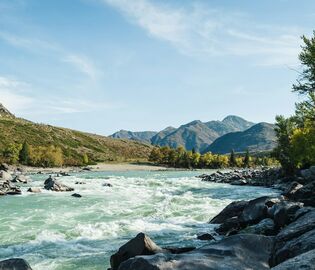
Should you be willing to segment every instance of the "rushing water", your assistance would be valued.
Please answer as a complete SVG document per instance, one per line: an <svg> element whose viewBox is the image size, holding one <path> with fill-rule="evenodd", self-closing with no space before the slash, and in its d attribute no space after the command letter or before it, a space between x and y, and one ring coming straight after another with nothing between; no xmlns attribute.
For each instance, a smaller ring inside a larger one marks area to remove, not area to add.
<svg viewBox="0 0 315 270"><path fill-rule="evenodd" d="M107 269L109 265L109 257L125 242L140 232L145 232L158 244L164 246L179 246L200 245L204 243L196 239L196 234L209 231L214 227L206 222L234 199L247 199L275 193L274 190L256 187L241 187L203 182L194 176L202 173L189 171L175 172L94 172L75 174L69 177L60 177L61 182L75 188L75 192L79 193L84 197L80 198L71 197L69 192L61 193L46 191L40 194L32 194L25 192L29 186L42 187L47 175L37 175L31 176L32 182L22 187L23 195L0 197L0 260L15 257L25 258L35 270L103 269ZM111 183L114 187L104 187L103 183ZM83 181L87 184L75 185L76 181Z"/></svg>

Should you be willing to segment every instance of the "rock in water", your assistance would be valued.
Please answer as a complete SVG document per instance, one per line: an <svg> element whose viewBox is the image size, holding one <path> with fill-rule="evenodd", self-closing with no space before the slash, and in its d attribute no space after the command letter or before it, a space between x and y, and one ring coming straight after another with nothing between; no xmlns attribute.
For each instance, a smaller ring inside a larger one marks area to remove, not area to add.
<svg viewBox="0 0 315 270"><path fill-rule="evenodd" d="M37 193L41 193L41 189L36 187L31 187L26 191L28 192Z"/></svg>
<svg viewBox="0 0 315 270"><path fill-rule="evenodd" d="M168 251L164 250L155 244L148 236L143 233L139 233L137 236L129 241L121 247L119 248L118 252L111 256L110 261L110 265L111 263L112 270L117 270L121 264L123 262L127 260L136 256L143 255L152 255L163 252L167 252Z"/></svg>
<svg viewBox="0 0 315 270"><path fill-rule="evenodd" d="M268 264L268 260L273 246L273 237L269 237L250 234L242 234L229 237L219 242L207 245L203 247L190 252L176 255L168 253L162 253L151 256L138 256L125 261L120 265L119 270L233 270L247 270L251 269L260 270L270 269Z"/></svg>
<svg viewBox="0 0 315 270"><path fill-rule="evenodd" d="M0 270L32 270L32 269L28 263L25 260L17 258L12 258L14 259L3 260L5 261L0 261Z"/></svg>
<svg viewBox="0 0 315 270"><path fill-rule="evenodd" d="M17 182L26 184L28 181L28 177L24 175L17 175L17 177L16 175L12 181L13 182Z"/></svg>
<svg viewBox="0 0 315 270"><path fill-rule="evenodd" d="M72 197L81 198L83 196L77 193L75 193L71 195Z"/></svg>
<svg viewBox="0 0 315 270"><path fill-rule="evenodd" d="M0 183L0 195L21 195L22 193L19 187L17 187L11 184L10 181L3 181L1 182Z"/></svg>
<svg viewBox="0 0 315 270"><path fill-rule="evenodd" d="M1 172L0 170L0 180L7 181L11 181L12 179L12 177L10 173L6 171L2 170Z"/></svg>
<svg viewBox="0 0 315 270"><path fill-rule="evenodd" d="M228 219L230 218L239 216L247 205L248 203L248 201L234 201L224 208L218 215L211 219L209 223L214 224L220 224L224 222Z"/></svg>
<svg viewBox="0 0 315 270"><path fill-rule="evenodd" d="M50 176L49 178L45 180L44 184L44 188L47 190L56 191L58 192L73 191L74 189L63 184L59 182L54 178Z"/></svg>

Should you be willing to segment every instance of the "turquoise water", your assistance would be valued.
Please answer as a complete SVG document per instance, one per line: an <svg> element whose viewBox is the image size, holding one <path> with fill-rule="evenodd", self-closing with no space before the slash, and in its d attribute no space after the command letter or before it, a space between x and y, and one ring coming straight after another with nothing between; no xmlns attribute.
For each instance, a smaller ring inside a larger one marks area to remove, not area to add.
<svg viewBox="0 0 315 270"><path fill-rule="evenodd" d="M23 195L19 196L8 196L0 197L0 260L13 257L21 257L27 260L35 270L67 270L74 269L103 270L109 268L109 257L125 242L140 232L145 232L158 244L164 246L179 246L200 245L205 244L196 239L196 234L209 231L214 227L206 222L233 200L254 198L259 196L275 194L276 191L258 187L241 187L204 182L194 176L204 172L189 171L177 172L155 172L143 171L141 172L93 172L73 174L72 176L58 178L62 183L74 187L76 192L82 194L82 198L71 197L71 193L61 193L46 191L40 194L32 194L25 192L29 186L43 187L43 181L48 177L44 175L37 175L31 176L32 181L26 185L22 185ZM85 181L86 185L75 185L75 181ZM111 183L114 187L103 187L103 183Z"/></svg>

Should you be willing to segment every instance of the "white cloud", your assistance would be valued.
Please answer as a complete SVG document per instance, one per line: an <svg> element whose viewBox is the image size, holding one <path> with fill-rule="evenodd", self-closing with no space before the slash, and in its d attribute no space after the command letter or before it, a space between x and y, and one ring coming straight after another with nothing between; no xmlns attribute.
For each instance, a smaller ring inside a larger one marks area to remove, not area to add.
<svg viewBox="0 0 315 270"><path fill-rule="evenodd" d="M299 33L295 27L290 28L276 27L251 22L249 17L242 14L240 14L217 10L212 10L200 4L195 3L188 7L180 8L147 0L139 0L135 1L123 0L102 0L103 2L119 10L127 19L143 28L150 36L169 42L182 53L204 57L219 55L252 56L256 57L257 64L266 65L295 65L297 62L297 55L299 51Z"/></svg>
<svg viewBox="0 0 315 270"><path fill-rule="evenodd" d="M70 64L74 67L79 71L84 74L91 79L95 80L100 73L101 73L87 56L83 56L67 50L63 48L59 45L55 43L36 38L27 38L19 36L14 35L10 33L0 32L0 38L8 43L13 46L18 48L22 48L32 52L33 53L38 54L47 52L51 55L52 52L60 61L65 62Z"/></svg>
<svg viewBox="0 0 315 270"><path fill-rule="evenodd" d="M87 57L73 54L70 54L64 58L64 62L66 62L70 63L75 66L78 70L85 74L92 79L95 80L99 73L99 72L95 67L93 64Z"/></svg>
<svg viewBox="0 0 315 270"><path fill-rule="evenodd" d="M109 109L114 109L122 106L119 104L109 103L91 100L88 100L76 97L60 98L46 96L44 97L37 97L30 95L32 86L24 82L8 77L0 76L0 102L14 114L29 116L44 115L54 115L87 112L104 110Z"/></svg>

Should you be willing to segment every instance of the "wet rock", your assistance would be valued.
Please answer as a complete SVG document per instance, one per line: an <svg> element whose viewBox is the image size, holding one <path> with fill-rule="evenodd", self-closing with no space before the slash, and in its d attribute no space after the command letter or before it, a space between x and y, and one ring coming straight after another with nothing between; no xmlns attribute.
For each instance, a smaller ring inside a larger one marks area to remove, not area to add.
<svg viewBox="0 0 315 270"><path fill-rule="evenodd" d="M259 222L258 224L250 226L241 231L243 233L250 233L262 235L271 236L276 234L275 224L273 220L269 218L266 218Z"/></svg>
<svg viewBox="0 0 315 270"><path fill-rule="evenodd" d="M72 197L81 198L83 196L77 193L75 193L71 195Z"/></svg>
<svg viewBox="0 0 315 270"><path fill-rule="evenodd" d="M237 217L233 217L228 219L217 228L215 230L218 234L227 236L235 234L240 230L243 228L239 218Z"/></svg>
<svg viewBox="0 0 315 270"><path fill-rule="evenodd" d="M41 193L41 189L37 187L30 187L27 191L27 192L36 193Z"/></svg>
<svg viewBox="0 0 315 270"><path fill-rule="evenodd" d="M292 198L299 189L303 187L304 186L299 183L295 181L291 183L290 183L282 194L286 197L288 198Z"/></svg>
<svg viewBox="0 0 315 270"><path fill-rule="evenodd" d="M28 177L24 175L19 175L15 176L13 180L12 181L12 182L16 182L26 184L28 181Z"/></svg>
<svg viewBox="0 0 315 270"><path fill-rule="evenodd" d="M315 207L315 181L304 186L296 191L292 197L294 200L304 203L305 206L310 206Z"/></svg>
<svg viewBox="0 0 315 270"><path fill-rule="evenodd" d="M121 247L119 248L118 252L111 256L110 260L111 268L114 270L121 269L120 264L121 266L121 263L127 260L136 256L143 255L151 255L163 252L167 252L167 251L158 246L146 235L140 232L137 236L129 241Z"/></svg>
<svg viewBox="0 0 315 270"><path fill-rule="evenodd" d="M239 216L247 205L248 203L248 201L234 201L224 208L218 215L211 219L209 223L214 224L220 224L230 218Z"/></svg>
<svg viewBox="0 0 315 270"><path fill-rule="evenodd" d="M312 230L307 232L303 234L298 237L293 239L286 242L282 246L277 248L273 257L273 264L276 265L283 262L288 259L296 256L311 250L315 249L315 229Z"/></svg>
<svg viewBox="0 0 315 270"><path fill-rule="evenodd" d="M102 186L105 187L113 187L113 185L109 183L103 183Z"/></svg>
<svg viewBox="0 0 315 270"><path fill-rule="evenodd" d="M310 270L314 270L315 268L315 250L312 250L307 252L290 259L287 260L280 264L275 267L271 268L273 270L293 270L297 269Z"/></svg>
<svg viewBox="0 0 315 270"><path fill-rule="evenodd" d="M275 239L274 254L271 259L271 265L274 266L294 256L301 254L298 250L304 250L304 252L308 251L308 248L311 247L315 248L314 243L315 245L315 209L303 215L287 226L282 229L278 234Z"/></svg>
<svg viewBox="0 0 315 270"><path fill-rule="evenodd" d="M3 260L5 261L0 261L0 270L32 270L32 269L28 263L24 260L19 258L11 258L13 259Z"/></svg>
<svg viewBox="0 0 315 270"><path fill-rule="evenodd" d="M231 185L242 185L240 186L245 185L246 185L249 183L244 179L239 179L241 180L236 180L231 182Z"/></svg>
<svg viewBox="0 0 315 270"><path fill-rule="evenodd" d="M315 176L315 166L312 166L308 169L310 170L312 175Z"/></svg>
<svg viewBox="0 0 315 270"><path fill-rule="evenodd" d="M45 180L44 184L44 188L47 190L55 191L60 192L73 191L74 189L63 184L59 182L54 178L50 176L49 178Z"/></svg>
<svg viewBox="0 0 315 270"><path fill-rule="evenodd" d="M87 183L82 181L78 181L74 183L77 185L82 185Z"/></svg>
<svg viewBox="0 0 315 270"><path fill-rule="evenodd" d="M0 184L0 195L21 195L22 193L19 187L16 186L10 183L12 182L8 181L1 181Z"/></svg>
<svg viewBox="0 0 315 270"><path fill-rule="evenodd" d="M164 247L165 250L168 251L173 254L180 254L192 251L196 249L196 247Z"/></svg>
<svg viewBox="0 0 315 270"><path fill-rule="evenodd" d="M306 170L301 170L300 173L303 178L308 179L312 178L312 171L309 169L304 169Z"/></svg>
<svg viewBox="0 0 315 270"><path fill-rule="evenodd" d="M138 256L125 261L120 265L119 270L230 270L234 269L241 270L246 270L250 269L261 270L269 269L268 261L273 245L273 238L269 237L250 234L242 234L229 237L222 240L187 253L179 254L169 254L162 253L151 256Z"/></svg>
<svg viewBox="0 0 315 270"><path fill-rule="evenodd" d="M207 233L199 235L197 237L198 240L208 241L212 240L216 240L211 234Z"/></svg>
<svg viewBox="0 0 315 270"><path fill-rule="evenodd" d="M264 196L266 197L262 197L249 201L248 203L245 207L240 216L241 222L246 225L256 224L257 223L268 216L267 215L268 206L265 204L272 199L270 197Z"/></svg>

